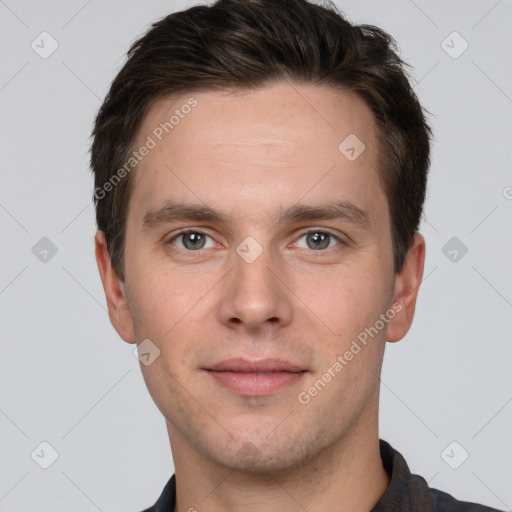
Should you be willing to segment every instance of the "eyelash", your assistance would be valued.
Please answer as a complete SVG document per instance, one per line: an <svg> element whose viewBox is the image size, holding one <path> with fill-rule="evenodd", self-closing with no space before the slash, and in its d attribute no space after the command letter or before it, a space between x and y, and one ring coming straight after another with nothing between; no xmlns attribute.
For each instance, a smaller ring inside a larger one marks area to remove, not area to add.
<svg viewBox="0 0 512 512"><path fill-rule="evenodd" d="M191 256L195 253L200 253L207 249L199 249L195 251L180 248L173 245L173 242L181 236L192 233L203 235L213 239L211 236L204 232L197 229L192 229L188 228L181 231L174 235L166 241L166 245L172 245L174 250L184 253L188 256ZM346 243L338 236L324 229L317 228L304 232L296 239L297 241L309 234L318 233L326 234L335 239L338 244L334 247L318 250L309 249L312 253L323 253L338 249ZM306 251L307 249L299 248Z"/></svg>

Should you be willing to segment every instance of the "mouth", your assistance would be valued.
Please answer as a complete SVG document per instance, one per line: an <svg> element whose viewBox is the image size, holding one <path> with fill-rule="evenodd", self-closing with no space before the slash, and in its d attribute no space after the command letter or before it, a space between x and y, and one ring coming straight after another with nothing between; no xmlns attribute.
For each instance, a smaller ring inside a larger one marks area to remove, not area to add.
<svg viewBox="0 0 512 512"><path fill-rule="evenodd" d="M284 360L276 359L266 359L258 361L251 361L239 358L226 360L205 369L217 384L227 388L238 394L248 396L266 396L271 395L301 380L308 370Z"/></svg>

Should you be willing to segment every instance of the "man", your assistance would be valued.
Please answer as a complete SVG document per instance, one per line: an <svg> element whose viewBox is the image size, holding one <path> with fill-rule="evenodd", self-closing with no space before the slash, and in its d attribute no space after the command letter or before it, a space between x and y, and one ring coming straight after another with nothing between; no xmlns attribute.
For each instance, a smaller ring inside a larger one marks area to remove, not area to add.
<svg viewBox="0 0 512 512"><path fill-rule="evenodd" d="M220 0L210 7L200 6L167 16L130 48L128 61L115 79L95 122L91 159L97 216L96 255L112 324L125 342L137 343L145 382L167 425L176 471L151 511L402 511L479 511L491 508L460 501L429 486L422 477L410 474L405 459L378 435L379 379L385 344L403 339L411 325L425 257L425 239L417 232L424 202L432 133L390 36L374 26L353 26L335 10L299 0Z"/></svg>

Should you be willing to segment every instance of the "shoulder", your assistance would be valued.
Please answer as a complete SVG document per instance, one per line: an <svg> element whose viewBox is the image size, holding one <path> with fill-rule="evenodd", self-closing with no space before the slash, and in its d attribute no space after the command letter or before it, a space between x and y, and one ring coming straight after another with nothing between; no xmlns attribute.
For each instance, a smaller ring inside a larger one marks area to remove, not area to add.
<svg viewBox="0 0 512 512"><path fill-rule="evenodd" d="M174 510L176 499L176 492L175 475L173 475L166 484L160 496L157 501L153 506L146 509L142 512L166 512Z"/></svg>
<svg viewBox="0 0 512 512"><path fill-rule="evenodd" d="M439 512L502 512L497 509L492 508L481 504L458 500L448 493L435 489L430 489L431 492L436 504L436 510Z"/></svg>
<svg viewBox="0 0 512 512"><path fill-rule="evenodd" d="M465 501L461 501L446 492L430 487L427 481L420 475L412 474L403 456L387 442L380 439L380 448L383 465L390 478L390 482L386 491L377 504L371 512L407 511L426 512L504 512L481 504Z"/></svg>

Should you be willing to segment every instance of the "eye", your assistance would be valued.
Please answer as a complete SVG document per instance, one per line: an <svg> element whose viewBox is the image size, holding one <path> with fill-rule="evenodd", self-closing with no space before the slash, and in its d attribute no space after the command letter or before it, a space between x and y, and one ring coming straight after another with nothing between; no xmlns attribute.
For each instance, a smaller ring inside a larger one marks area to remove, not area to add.
<svg viewBox="0 0 512 512"><path fill-rule="evenodd" d="M331 248L335 246L340 245L341 242L339 238L332 234L327 232L318 230L313 230L315 231L310 231L302 235L294 245L298 247L308 249L312 249L317 251ZM300 240L305 239L306 246L298 244ZM334 245L333 242L338 242Z"/></svg>
<svg viewBox="0 0 512 512"><path fill-rule="evenodd" d="M168 240L167 244L168 243L175 245L180 249L188 251L195 251L207 248L215 247L215 243L211 237L200 231L195 231L189 230L187 231L183 231L177 235ZM209 247L206 244L206 239L209 238L212 242ZM177 242L181 240L181 244Z"/></svg>

